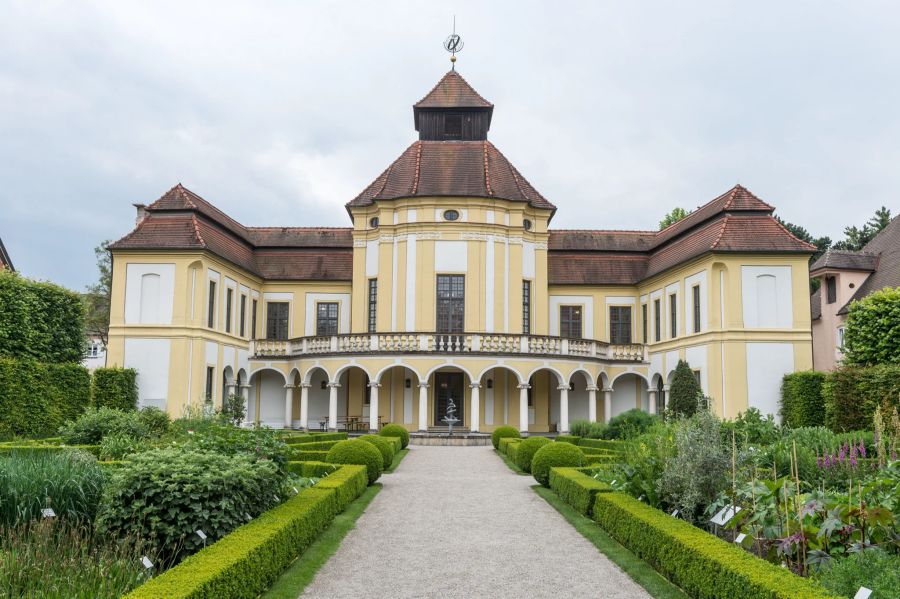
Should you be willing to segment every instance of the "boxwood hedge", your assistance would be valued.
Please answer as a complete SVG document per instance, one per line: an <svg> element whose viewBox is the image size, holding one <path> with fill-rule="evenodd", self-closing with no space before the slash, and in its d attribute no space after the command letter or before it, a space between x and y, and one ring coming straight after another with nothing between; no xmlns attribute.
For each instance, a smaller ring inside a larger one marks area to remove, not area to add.
<svg viewBox="0 0 900 599"><path fill-rule="evenodd" d="M383 437L396 438L401 439L401 445L400 449L406 448L409 444L410 440L410 435L408 430L404 427L398 424L387 424L382 427L378 434Z"/></svg>
<svg viewBox="0 0 900 599"><path fill-rule="evenodd" d="M531 472L532 459L536 452L543 446L552 442L548 438L540 436L535 436L524 439L518 446L515 461L516 465L525 472Z"/></svg>
<svg viewBox="0 0 900 599"><path fill-rule="evenodd" d="M92 406L97 407L107 407L122 410L132 410L136 409L138 398L138 392L136 378L137 374L136 370L128 368L96 368L92 375Z"/></svg>
<svg viewBox="0 0 900 599"><path fill-rule="evenodd" d="M500 440L504 438L520 438L521 436L520 432L515 428L507 425L497 427L493 432L491 436L493 445L495 449L500 449Z"/></svg>
<svg viewBox="0 0 900 599"><path fill-rule="evenodd" d="M316 433L289 433L285 435L284 440L286 444L301 444L328 441L335 441L346 440L349 435L345 432Z"/></svg>
<svg viewBox="0 0 900 599"><path fill-rule="evenodd" d="M586 516L591 516L596 493L609 492L613 489L607 484L595 479L579 468L565 467L555 467L550 469L549 480L550 487L561 499Z"/></svg>
<svg viewBox="0 0 900 599"><path fill-rule="evenodd" d="M307 451L303 449L294 449L289 451L288 455L288 459L292 461L326 461L329 451L330 450L315 450Z"/></svg>
<svg viewBox="0 0 900 599"><path fill-rule="evenodd" d="M532 459L531 472L537 482L545 487L549 487L550 470L554 467L581 467L584 462L584 455L578 447L566 442L553 442L540 447Z"/></svg>
<svg viewBox="0 0 900 599"><path fill-rule="evenodd" d="M380 452L383 460L383 469L389 469L393 461L395 453L394 445L388 438L375 435L368 434L359 437L359 439L371 444Z"/></svg>
<svg viewBox="0 0 900 599"><path fill-rule="evenodd" d="M286 465L286 471L296 474L302 477L308 477L321 478L329 475L339 469L340 465L330 464L325 462L315 461L289 461Z"/></svg>
<svg viewBox="0 0 900 599"><path fill-rule="evenodd" d="M364 465L367 469L369 484L375 483L383 471L383 458L381 453L374 445L358 439L354 439L341 442L332 447L322 461L331 463Z"/></svg>
<svg viewBox="0 0 900 599"><path fill-rule="evenodd" d="M65 421L75 419L88 407L90 399L90 375L85 367L72 363L49 363L0 357L0 440L14 435L34 438L53 436Z"/></svg>
<svg viewBox="0 0 900 599"><path fill-rule="evenodd" d="M811 426L821 426L825 424L825 407L822 389L827 373L815 371L804 371L787 374L783 378L781 392L781 409L782 423L793 428Z"/></svg>

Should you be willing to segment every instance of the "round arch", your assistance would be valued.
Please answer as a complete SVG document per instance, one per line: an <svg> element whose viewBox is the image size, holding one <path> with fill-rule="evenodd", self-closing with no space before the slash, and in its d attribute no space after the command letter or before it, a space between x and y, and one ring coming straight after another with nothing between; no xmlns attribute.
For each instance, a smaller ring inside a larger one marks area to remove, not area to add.
<svg viewBox="0 0 900 599"><path fill-rule="evenodd" d="M244 385L248 384L248 376L246 371L244 368L240 368L237 373L236 380L237 385Z"/></svg>
<svg viewBox="0 0 900 599"><path fill-rule="evenodd" d="M601 372L598 377L598 388L601 390L610 389L610 382L608 374L605 372Z"/></svg>
<svg viewBox="0 0 900 599"><path fill-rule="evenodd" d="M409 365L404 363L398 364L390 364L380 369L374 376L371 380L376 383L380 383L383 375L387 372L394 368L404 368L412 373L416 376L418 380L423 380L419 373L416 369Z"/></svg>
<svg viewBox="0 0 900 599"><path fill-rule="evenodd" d="M420 381L428 381L434 373L441 370L455 369L464 373L469 379L470 383L476 380L470 371L464 367L457 364L442 364L444 365L439 365L432 368L425 373L424 377L420 378Z"/></svg>
<svg viewBox="0 0 900 599"><path fill-rule="evenodd" d="M329 373L324 367L316 365L309 368L303 375L301 380L303 384L310 384L312 379L313 374L318 370L324 373L326 379L329 379Z"/></svg>
<svg viewBox="0 0 900 599"><path fill-rule="evenodd" d="M545 370L552 373L556 376L557 380L558 386L563 385L567 383L567 379L562 374L559 370L551 366L546 365L542 365L537 367L527 374L526 381L530 381L532 377L540 371Z"/></svg>
<svg viewBox="0 0 900 599"><path fill-rule="evenodd" d="M472 378L472 382L480 382L484 377L488 373L494 370L504 370L513 373L515 377L518 385L523 383L522 378L520 373L516 370L511 367L506 365L499 364L484 368L478 375L477 378Z"/></svg>
<svg viewBox="0 0 900 599"><path fill-rule="evenodd" d="M568 384L571 386L574 382L576 374L581 374L584 378L586 386L591 386L594 382L594 377L583 368L577 368L571 372L568 378Z"/></svg>
<svg viewBox="0 0 900 599"><path fill-rule="evenodd" d="M616 375L610 382L610 387L614 387L616 381L624 376L629 375L633 375L641 380L649 387L650 383L646 376L638 372L634 371L626 371Z"/></svg>
<svg viewBox="0 0 900 599"><path fill-rule="evenodd" d="M367 369L363 366L359 364L355 363L349 363L351 364L346 364L337 369L331 377L331 382L339 382L344 373L349 372L351 369L356 368L362 371L371 382L373 379L371 375Z"/></svg>
<svg viewBox="0 0 900 599"><path fill-rule="evenodd" d="M277 369L273 368L269 366L262 366L250 372L248 379L248 381L253 379L261 373L268 372L272 372L277 373L281 377L283 384L287 384L287 380L285 377L284 373Z"/></svg>

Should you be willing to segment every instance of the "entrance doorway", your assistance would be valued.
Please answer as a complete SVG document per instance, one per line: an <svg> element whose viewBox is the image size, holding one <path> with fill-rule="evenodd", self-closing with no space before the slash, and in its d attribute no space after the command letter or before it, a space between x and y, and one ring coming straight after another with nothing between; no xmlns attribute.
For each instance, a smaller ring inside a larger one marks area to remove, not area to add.
<svg viewBox="0 0 900 599"><path fill-rule="evenodd" d="M443 419L446 415L449 399L452 398L456 406L456 418L460 419L454 426L462 426L464 419L464 375L460 372L439 372L434 374L435 401L434 420L434 426L447 426Z"/></svg>

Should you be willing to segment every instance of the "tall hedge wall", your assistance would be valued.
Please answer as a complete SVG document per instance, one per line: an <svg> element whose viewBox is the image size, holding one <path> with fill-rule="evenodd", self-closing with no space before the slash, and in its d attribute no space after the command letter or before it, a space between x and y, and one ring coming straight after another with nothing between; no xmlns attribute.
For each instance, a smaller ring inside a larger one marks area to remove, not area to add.
<svg viewBox="0 0 900 599"><path fill-rule="evenodd" d="M75 418L89 405L91 384L88 370L79 364L50 364L29 360L18 360L10 358L0 358L0 437L15 435L31 437L54 436L64 421Z"/></svg>
<svg viewBox="0 0 900 599"><path fill-rule="evenodd" d="M31 359L49 363L63 362L76 363L82 361L85 345L83 303L77 294L51 283L32 281L7 270L0 268L0 356L22 359Z"/></svg>
<svg viewBox="0 0 900 599"><path fill-rule="evenodd" d="M841 432L867 429L871 429L875 407L884 404L900 407L900 366L892 363L868 367L846 367L838 369L829 374L823 387L823 396L825 405L826 425L833 430Z"/></svg>
<svg viewBox="0 0 900 599"><path fill-rule="evenodd" d="M96 407L106 407L124 410L132 410L136 408L138 399L138 393L136 381L136 373L135 369L119 368L98 368L93 371L92 384L92 405Z"/></svg>
<svg viewBox="0 0 900 599"><path fill-rule="evenodd" d="M815 371L803 371L785 375L782 384L781 409L782 423L791 427L821 426L825 425L825 408L822 389L827 373Z"/></svg>

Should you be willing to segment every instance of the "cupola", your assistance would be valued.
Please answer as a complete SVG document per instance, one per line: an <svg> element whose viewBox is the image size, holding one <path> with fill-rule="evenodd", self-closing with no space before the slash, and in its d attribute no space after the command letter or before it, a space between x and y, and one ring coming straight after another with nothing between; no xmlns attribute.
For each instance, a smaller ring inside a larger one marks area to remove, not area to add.
<svg viewBox="0 0 900 599"><path fill-rule="evenodd" d="M451 69L427 95L414 105L414 117L415 127L419 134L419 139L425 141L486 141L494 106L474 90L457 71Z"/></svg>

